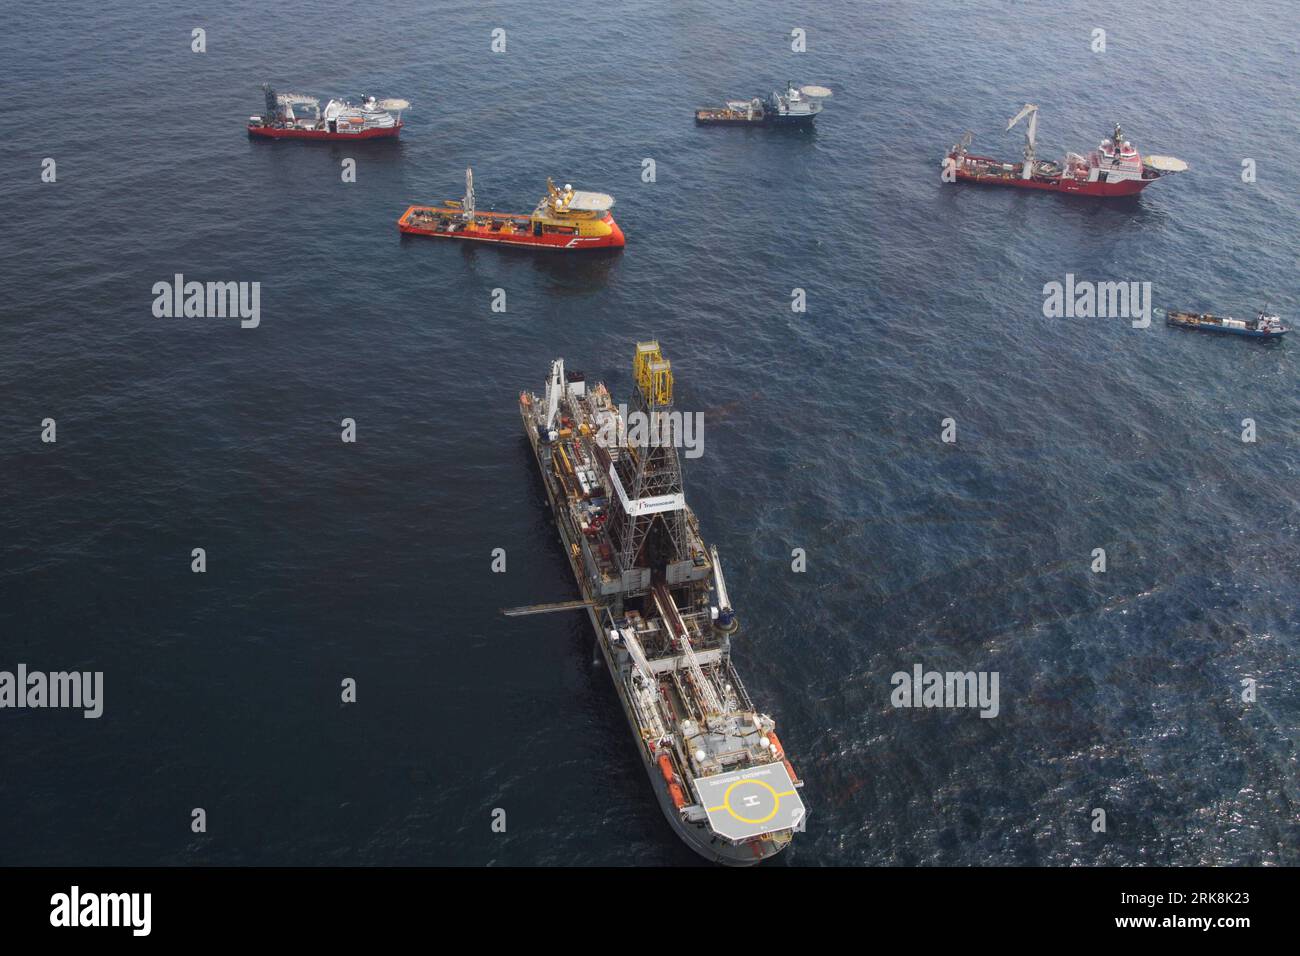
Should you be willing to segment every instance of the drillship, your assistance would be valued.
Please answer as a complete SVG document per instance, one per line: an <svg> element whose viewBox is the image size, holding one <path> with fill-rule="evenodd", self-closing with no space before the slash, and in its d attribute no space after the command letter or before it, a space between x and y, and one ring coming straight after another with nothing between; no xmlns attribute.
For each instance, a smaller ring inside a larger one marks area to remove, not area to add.
<svg viewBox="0 0 1300 956"><path fill-rule="evenodd" d="M398 220L398 230L404 234L563 250L580 250L623 248L626 238L610 212L615 200L608 194L575 190L569 183L561 191L548 177L546 194L531 214L515 214L479 211L476 207L472 169L466 169L466 196L460 201L447 201L441 206L410 205Z"/></svg>
<svg viewBox="0 0 1300 956"><path fill-rule="evenodd" d="M1098 148L1085 156L1069 152L1061 164L1040 160L1036 156L1037 105L1027 104L1007 123L1008 132L1023 119L1028 118L1023 162L1019 164L971 154L967 151L974 134L967 132L959 143L951 147L945 159L944 168L958 181L1062 192L1088 196L1108 197L1134 195L1162 176L1184 171L1188 168L1185 162L1168 156L1141 156L1117 124L1111 136L1102 140Z"/></svg>
<svg viewBox="0 0 1300 956"><path fill-rule="evenodd" d="M823 108L823 100L832 96L832 91L824 86L807 85L797 89L790 82L784 94L774 91L765 98L729 101L721 108L700 108L695 111L695 120L698 125L737 125L810 126Z"/></svg>
<svg viewBox="0 0 1300 956"><path fill-rule="evenodd" d="M409 101L399 99L376 100L374 96L366 97L360 106L336 99L330 99L322 111L318 97L292 93L276 93L269 85L263 84L266 105L266 114L249 116L248 131L250 137L276 139L345 140L349 141L397 137L402 127L401 112L410 107Z"/></svg>
<svg viewBox="0 0 1300 956"><path fill-rule="evenodd" d="M624 416L602 383L588 389L584 376L555 361L543 396L521 392L519 407L569 562L583 597L579 601L504 610L510 615L585 608L658 802L673 829L695 851L713 862L739 866L760 862L783 850L802 827L805 809L797 789L802 786L774 730L774 719L756 710L732 663L731 640L739 628L715 548L705 548L694 512L685 503L679 459L668 429L654 423L673 423L673 374L656 341L636 344L634 410Z"/></svg>

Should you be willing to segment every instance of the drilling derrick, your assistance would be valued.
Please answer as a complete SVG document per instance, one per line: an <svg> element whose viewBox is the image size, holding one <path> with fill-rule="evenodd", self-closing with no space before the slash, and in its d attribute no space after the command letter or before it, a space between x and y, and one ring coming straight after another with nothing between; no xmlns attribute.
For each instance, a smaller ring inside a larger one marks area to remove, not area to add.
<svg viewBox="0 0 1300 956"><path fill-rule="evenodd" d="M625 423L627 447L614 466L617 483L611 532L620 570L625 573L637 567L660 571L670 564L689 559L681 472L676 446L680 422L671 414L673 402L673 377L669 361L663 358L657 341L638 343L634 361L635 403L630 419L636 412L641 420Z"/></svg>

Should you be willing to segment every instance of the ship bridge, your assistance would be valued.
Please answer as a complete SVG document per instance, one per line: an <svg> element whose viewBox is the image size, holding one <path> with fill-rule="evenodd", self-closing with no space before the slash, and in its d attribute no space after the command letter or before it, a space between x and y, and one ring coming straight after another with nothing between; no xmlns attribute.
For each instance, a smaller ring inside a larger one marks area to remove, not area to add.
<svg viewBox="0 0 1300 956"><path fill-rule="evenodd" d="M548 177L547 184L547 195L543 197L535 215L550 215L561 218L597 218L611 209L614 203L613 197L604 193L576 190L568 183L561 189L555 186L553 180Z"/></svg>
<svg viewBox="0 0 1300 956"><path fill-rule="evenodd" d="M712 831L729 840L739 842L776 831L794 829L800 825L805 815L805 807L783 761L707 777L696 777L694 782Z"/></svg>

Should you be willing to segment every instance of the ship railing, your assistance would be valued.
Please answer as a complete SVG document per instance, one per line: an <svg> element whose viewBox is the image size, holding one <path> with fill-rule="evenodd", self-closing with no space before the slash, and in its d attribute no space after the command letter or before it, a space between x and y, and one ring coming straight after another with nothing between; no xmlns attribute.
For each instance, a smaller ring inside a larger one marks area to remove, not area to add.
<svg viewBox="0 0 1300 956"><path fill-rule="evenodd" d="M725 671L727 682L731 684L735 695L745 711L754 711L752 701L744 684L729 657L726 662Z"/></svg>
<svg viewBox="0 0 1300 956"><path fill-rule="evenodd" d="M706 640L712 623L707 610L698 610L679 614L693 640L699 641ZM706 630L706 625L710 626Z"/></svg>

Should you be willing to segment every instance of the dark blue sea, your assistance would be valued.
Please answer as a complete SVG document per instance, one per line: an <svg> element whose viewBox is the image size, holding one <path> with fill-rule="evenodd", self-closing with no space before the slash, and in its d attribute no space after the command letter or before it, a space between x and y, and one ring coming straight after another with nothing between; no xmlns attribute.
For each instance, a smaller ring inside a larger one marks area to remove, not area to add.
<svg viewBox="0 0 1300 956"><path fill-rule="evenodd" d="M1289 2L772 2L231 2L215 6L54 1L11 9L0 42L9 123L0 139L0 669L103 671L104 717L54 710L0 710L0 864L694 864L656 806L584 615L503 618L499 608L576 596L515 407L520 389L540 390L555 356L628 398L635 340L657 336L676 372L678 408L705 413L705 455L685 463L688 498L722 557L744 630L734 654L751 696L772 715L805 785L807 829L773 865L1299 864L1300 340L1266 344L1108 318L1044 318L1043 284L1077 279L1150 282L1155 306L1251 315L1263 305L1300 324L1296 8ZM625 252L585 259L400 238L394 222L409 204L458 197L472 165L480 208L530 211L548 177L615 195ZM1182 157L1191 168L1131 199L1104 201L941 183L940 160L966 129L977 151L1018 159L1024 138L1005 121L1028 102L1040 105L1040 156L1090 151L1118 120L1141 151ZM410 99L400 144L253 143L243 131L267 81L284 91ZM695 127L693 108L766 93L789 80L834 90L814 133ZM890 675L914 667L1000 674L1000 715L892 707ZM261 322L153 317L154 283L186 279L261 282ZM357 421L357 442L340 441L341 419ZM343 679L357 681L357 703L340 702Z"/></svg>

